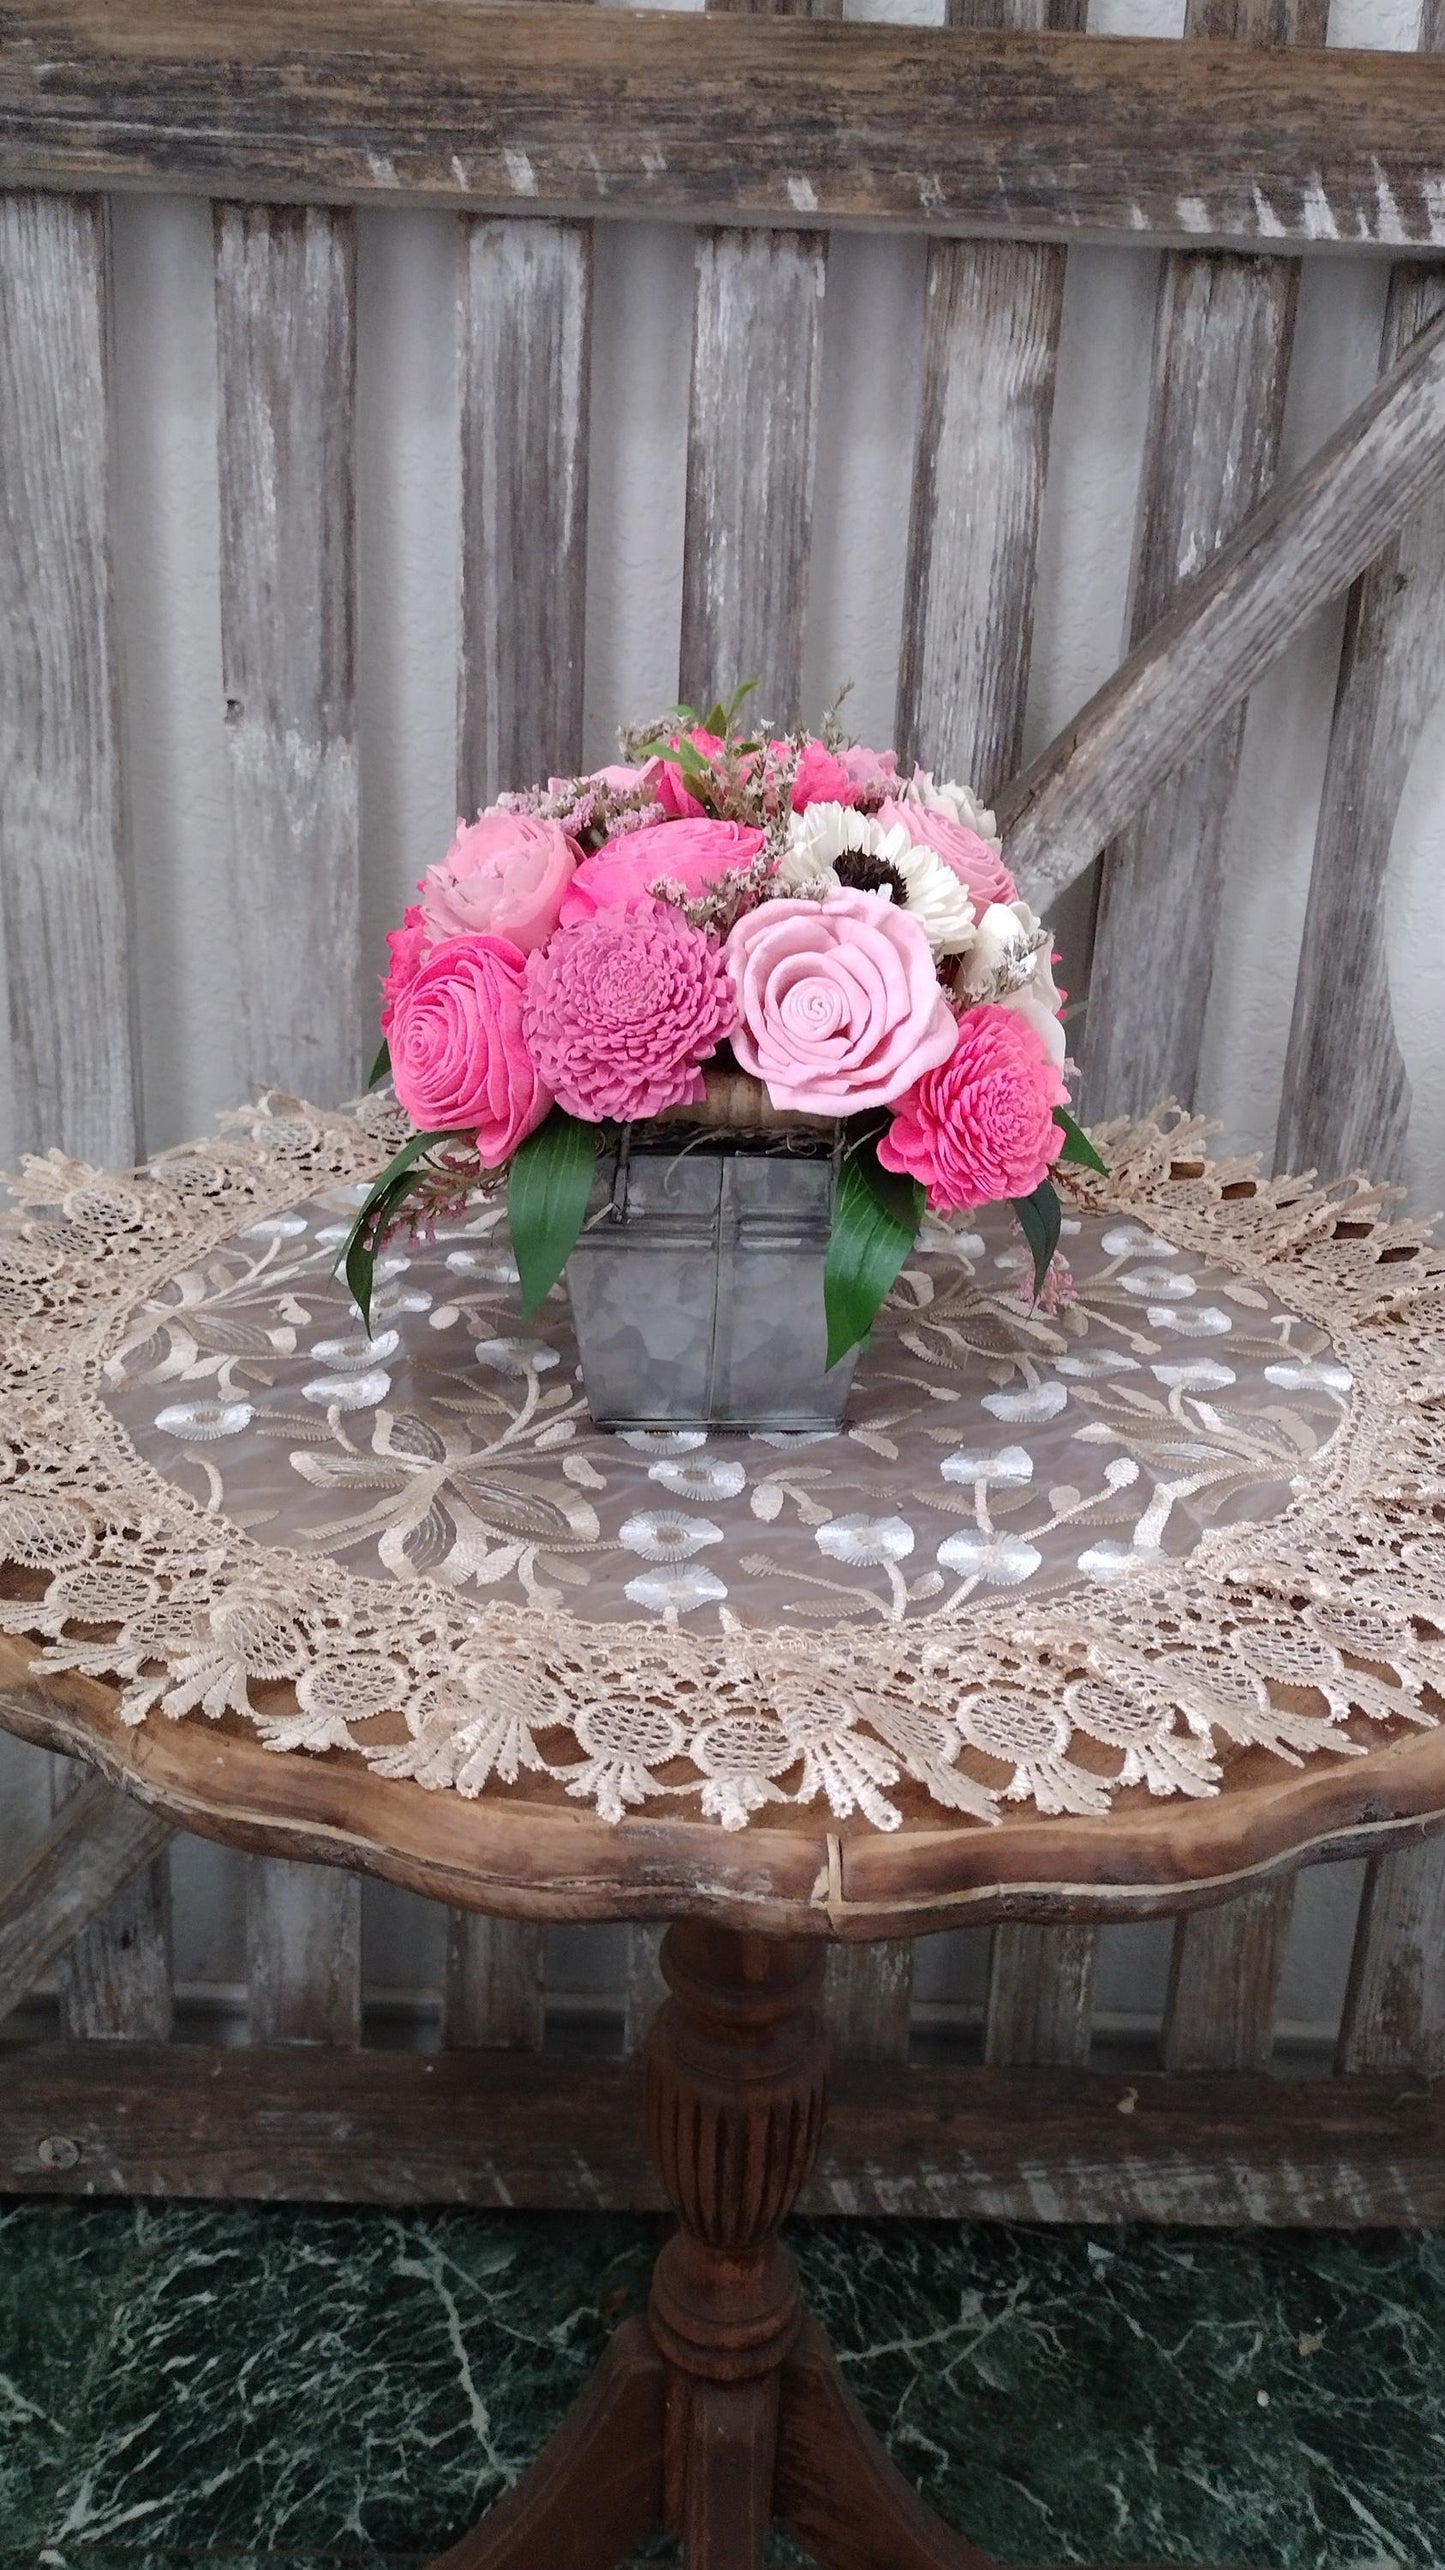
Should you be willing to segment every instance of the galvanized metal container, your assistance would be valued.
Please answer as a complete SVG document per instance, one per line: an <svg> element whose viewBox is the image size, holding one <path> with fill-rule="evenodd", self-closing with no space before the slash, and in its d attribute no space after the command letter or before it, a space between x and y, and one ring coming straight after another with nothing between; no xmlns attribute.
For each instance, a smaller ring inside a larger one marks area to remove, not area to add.
<svg viewBox="0 0 1445 2570"><path fill-rule="evenodd" d="M585 1392L599 1426L818 1430L838 1427L851 1381L857 1351L827 1370L823 1275L830 1230L836 1159L827 1147L746 1149L718 1139L687 1144L677 1135L651 1144L631 1139L604 1173L567 1273Z"/></svg>

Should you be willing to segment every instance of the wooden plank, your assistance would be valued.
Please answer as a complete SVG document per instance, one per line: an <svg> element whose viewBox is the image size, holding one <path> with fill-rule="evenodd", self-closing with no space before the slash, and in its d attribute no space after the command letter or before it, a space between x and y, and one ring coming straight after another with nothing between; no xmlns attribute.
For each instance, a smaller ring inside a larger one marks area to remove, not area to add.
<svg viewBox="0 0 1445 2570"><path fill-rule="evenodd" d="M660 1950L664 1929L653 1924L629 1927L627 1934L622 2047L624 2055L631 2056L642 2052L655 2017L670 1993L661 1969Z"/></svg>
<svg viewBox="0 0 1445 2570"><path fill-rule="evenodd" d="M261 200L422 201L503 212L630 215L747 224L852 221L1017 238L1156 240L1186 247L1442 246L1440 141L1445 73L1392 53L1241 48L1233 60L1186 42L798 20L723 11L702 20L567 5L489 7L471 0L215 0L200 14L181 0L6 0L0 11L0 165L13 181L96 187L156 185Z"/></svg>
<svg viewBox="0 0 1445 2570"><path fill-rule="evenodd" d="M704 232L698 242L686 505L681 662L681 696L704 706L750 677L759 680L756 704L781 726L799 720L827 245L821 232Z"/></svg>
<svg viewBox="0 0 1445 2570"><path fill-rule="evenodd" d="M0 2020L126 1886L152 1863L172 1835L170 1824L139 1802L92 1774L58 1813L47 1836L0 1893Z"/></svg>
<svg viewBox="0 0 1445 2570"><path fill-rule="evenodd" d="M1346 588L1437 486L1445 461L1445 322L1442 315L1303 468L1271 489L1114 675L1001 800L1006 853L1029 898L1041 905L1076 878L1209 731L1238 705L1311 614ZM1216 49L1221 67L1233 61L1232 48Z"/></svg>
<svg viewBox="0 0 1445 2570"><path fill-rule="evenodd" d="M134 1876L61 1956L58 1975L63 2028L69 2038L167 2041L172 2030L173 1998L171 1961L169 1848L165 1846L150 1867ZM50 1772L52 1810L58 1814L84 1787L87 1771L76 1761L55 1757Z"/></svg>
<svg viewBox="0 0 1445 2570"><path fill-rule="evenodd" d="M544 2030L543 1932L526 1923L494 1919L478 1912L448 1911L442 2022L443 2041L448 2047L535 2050L541 2046Z"/></svg>
<svg viewBox="0 0 1445 2570"><path fill-rule="evenodd" d="M928 251L923 395L914 468L896 738L901 758L971 781L986 801L1021 766L1025 701L1030 663L1038 527L1047 462L1065 274L1065 252L1042 244L933 240ZM950 25L1082 31L1087 0L949 0Z"/></svg>
<svg viewBox="0 0 1445 2570"><path fill-rule="evenodd" d="M0 2086L0 2188L22 2194L455 2204L565 2210L656 2210L662 2200L644 2145L641 2083L635 2063L514 2054L222 2050L192 2045L39 2047L8 2053ZM1119 2076L1064 2069L913 2068L853 2062L835 2073L817 2173L800 2201L804 2213L1043 2221L1362 2226L1435 2225L1445 2218L1445 2091L1399 2076L1300 2081L1254 2076Z"/></svg>
<svg viewBox="0 0 1445 2570"><path fill-rule="evenodd" d="M1340 2036L1337 2065L1340 2072L1406 2073L1429 2078L1445 2078L1445 1842L1432 1842L1375 1860L1368 1868Z"/></svg>
<svg viewBox="0 0 1445 2570"><path fill-rule="evenodd" d="M1273 2051L1278 1993L1293 1910L1295 1877L1289 1876L1260 1883L1242 1896L1210 1910L1183 1916L1176 1922L1162 2038L1163 2067L1171 2072L1263 2070Z"/></svg>
<svg viewBox="0 0 1445 2570"><path fill-rule="evenodd" d="M361 2033L360 1878L336 1868L268 1858L253 1865L248 1878L247 1919L248 2032L251 2044L358 2045Z"/></svg>
<svg viewBox="0 0 1445 2570"><path fill-rule="evenodd" d="M353 463L355 257L352 218L316 209L221 205L215 211L221 534L221 620L232 838L229 874L238 1079L248 1095L272 1080L327 1104L355 1091L363 1075L358 798L355 732Z"/></svg>
<svg viewBox="0 0 1445 2570"><path fill-rule="evenodd" d="M6 960L16 1150L64 1149L102 1163L126 1166L136 1157L137 1103L118 727L117 658L109 518L111 430L109 410L110 259L107 209L99 199L0 195L0 754L0 939Z"/></svg>
<svg viewBox="0 0 1445 2570"><path fill-rule="evenodd" d="M1298 262L1187 253L1170 256L1161 275L1153 358L1153 380L1130 608L1130 641L1141 642L1189 577L1208 561L1262 495L1276 471L1298 292ZM1091 1115L1146 1114L1165 1096L1194 1100L1222 892L1226 835L1245 719L1242 702L1194 756L1169 777L1103 858L1083 1049L1083 1104ZM1191 0L1185 34L1257 42L1324 43L1329 0Z"/></svg>
<svg viewBox="0 0 1445 2570"><path fill-rule="evenodd" d="M852 1949L833 1947L826 1958L823 2011L833 2046L834 2059L906 2061L909 2051L914 1954L911 1940L882 1940Z"/></svg>
<svg viewBox="0 0 1445 2570"><path fill-rule="evenodd" d="M984 2051L986 2063L1002 2067L1054 2064L1081 2067L1088 2063L1092 2032L1092 2013L1098 1930L1088 1926L1039 1927L1006 1921L993 1930L985 2010Z"/></svg>
<svg viewBox="0 0 1445 2570"><path fill-rule="evenodd" d="M499 792L581 765L587 490L587 415L592 263L591 226L471 219L462 226L459 360L462 452L462 632L458 687L458 809L469 815Z"/></svg>
<svg viewBox="0 0 1445 2570"><path fill-rule="evenodd" d="M1409 1085L1395 1028L1386 951L1385 891L1393 830L1421 734L1445 681L1445 479L1433 491L1356 583L1349 600L1286 1063L1277 1145L1283 1165L1316 1167L1328 1178L1365 1165L1379 1178L1401 1179L1410 1106ZM1445 309L1445 279L1416 266L1393 271L1382 353L1385 366Z"/></svg>

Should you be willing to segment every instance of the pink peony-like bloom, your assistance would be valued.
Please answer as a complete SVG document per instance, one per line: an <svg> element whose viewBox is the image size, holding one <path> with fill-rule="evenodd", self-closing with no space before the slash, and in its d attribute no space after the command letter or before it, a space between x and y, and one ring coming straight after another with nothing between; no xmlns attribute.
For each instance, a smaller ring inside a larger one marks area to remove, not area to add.
<svg viewBox="0 0 1445 2570"><path fill-rule="evenodd" d="M851 807L857 800L858 782L851 776L843 757L829 750L822 740L810 737L803 750L793 782L792 809L799 813L815 802L836 802Z"/></svg>
<svg viewBox="0 0 1445 2570"><path fill-rule="evenodd" d="M461 822L445 861L429 870L421 885L421 908L434 941L468 934L490 934L507 939L527 952L544 943L557 923L562 901L578 860L578 849L557 824L526 813L492 809L470 825Z"/></svg>
<svg viewBox="0 0 1445 2570"><path fill-rule="evenodd" d="M840 763L855 793L886 793L898 784L897 757L894 751L877 752L860 744L851 744L839 753Z"/></svg>
<svg viewBox="0 0 1445 2570"><path fill-rule="evenodd" d="M1008 904L1017 899L1016 888L998 852L989 842L942 811L911 801L905 802L890 798L881 805L877 818L884 829L902 825L911 844L931 847L963 882L980 914L990 903Z"/></svg>
<svg viewBox="0 0 1445 2570"><path fill-rule="evenodd" d="M410 984L428 949L430 941L423 911L419 904L407 906L400 927L389 930L386 937L390 961L382 986L381 1026L384 1035L388 1032L398 999Z"/></svg>
<svg viewBox="0 0 1445 2570"><path fill-rule="evenodd" d="M882 1166L923 1181L930 1206L939 1211L960 1211L991 1201L1028 1197L1045 1179L1065 1140L1052 1109L1068 1103L1068 1092L1041 1036L1014 1011L996 1003L969 1009L959 1023L952 1055L896 1101L893 1122L877 1143Z"/></svg>
<svg viewBox="0 0 1445 2570"><path fill-rule="evenodd" d="M664 880L681 884L689 898L699 898L724 872L748 867L764 845L762 830L706 818L651 824L615 837L579 864L561 904L560 923L564 928L606 909L635 906L647 899L652 884Z"/></svg>
<svg viewBox="0 0 1445 2570"><path fill-rule="evenodd" d="M953 1051L956 1021L942 992L927 937L911 914L867 894L841 888L822 901L779 899L764 903L737 921L724 951L738 996L739 1022L731 1040L740 1067L763 1080L773 1103L780 1108L838 1116L889 1103Z"/></svg>
<svg viewBox="0 0 1445 2570"><path fill-rule="evenodd" d="M546 950L529 961L523 1026L534 1056L563 1108L583 1120L636 1121L703 1098L701 1066L732 1028L736 1004L721 952L671 905L644 900L582 917L560 929Z"/></svg>
<svg viewBox="0 0 1445 2570"><path fill-rule="evenodd" d="M396 1098L419 1131L475 1132L478 1157L486 1168L502 1165L547 1113L553 1101L523 1035L526 957L516 944L492 934L455 938L433 947L395 1004L389 1036Z"/></svg>

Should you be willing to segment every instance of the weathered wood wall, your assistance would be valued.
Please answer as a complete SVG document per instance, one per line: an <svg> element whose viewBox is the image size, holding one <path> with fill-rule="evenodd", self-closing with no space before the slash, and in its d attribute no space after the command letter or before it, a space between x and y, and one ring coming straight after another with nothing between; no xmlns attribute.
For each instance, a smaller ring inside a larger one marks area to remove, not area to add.
<svg viewBox="0 0 1445 2570"><path fill-rule="evenodd" d="M1445 674L1445 265L1438 135L1445 112L1445 5L1427 0L1419 60L1319 54L1328 0L1189 0L1190 46L1091 43L1082 0L949 0L942 30L813 24L834 6L716 7L686 27L570 5L489 10L481 49L467 9L355 0L368 44L328 67L299 19L284 79L238 5L208 11L205 44L168 0L128 0L126 52L96 1L5 0L1 23L0 282L0 900L20 1141L124 1160L140 1134L128 938L131 895L112 570L109 223L103 185L186 187L214 195L221 633L231 832L223 866L242 1079L340 1096L363 1068L356 678L356 200L455 208L460 432L458 806L581 757L594 211L696 222L679 677L695 696L755 674L774 713L801 708L832 222L859 217L929 234L898 700L898 745L997 796L1014 864L1036 899L1102 862L1085 1108L1134 1109L1195 1085L1229 810L1249 692L1324 601L1350 593L1279 1134L1287 1159L1399 1167L1409 1100L1388 1000L1380 885L1409 762ZM1158 2045L1159 2087L1099 2086L1094 1932L1007 1926L993 1934L977 2087L903 2065L916 2032L907 1945L832 1957L827 2012L851 2071L828 2200L838 2206L1276 2219L1439 2214L1427 2143L1367 2079L1445 2068L1444 1859L1424 1848L1370 1870L1321 2140L1266 2087L1292 1906L1289 1885L1180 1922ZM475 2189L425 2098L488 2098L502 2184L520 2201L567 2201L546 2118L576 2116L572 2073L551 2054L540 1933L455 1915L439 2000L443 2045L487 2062L395 2074L407 2144L382 2153L368 2121L389 2072L364 2050L359 1886L343 1875L255 1861L248 1871L249 2072L163 2050L173 2004L165 1834L98 1784L57 1768L53 1833L0 1900L0 2011L58 1971L66 2034L127 2045L8 2063L0 2174L16 2185L258 2186L256 2119L333 2080L336 2111L307 2165L320 2192ZM1021 768L1069 241L1174 242L1161 279L1126 662L1056 742ZM1377 390L1300 472L1275 483L1302 245L1397 245ZM1095 2136L1083 2160L1022 2173L1008 2116L1052 2102ZM614 2033L635 2051L659 1995L655 1931L632 1933ZM600 2130L588 2200L627 2200L627 2148ZM900 2180L918 2114L942 2116L948 2139ZM1079 147L1041 157L1033 146L1042 111Z"/></svg>

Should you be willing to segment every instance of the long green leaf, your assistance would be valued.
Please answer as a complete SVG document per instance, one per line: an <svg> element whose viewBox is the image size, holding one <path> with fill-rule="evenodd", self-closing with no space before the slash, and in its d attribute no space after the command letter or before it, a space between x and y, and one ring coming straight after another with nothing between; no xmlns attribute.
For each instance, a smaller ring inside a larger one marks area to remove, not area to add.
<svg viewBox="0 0 1445 2570"><path fill-rule="evenodd" d="M383 1037L380 1047L370 1072L367 1083L368 1090L377 1086L379 1082L390 1075L391 1065L388 1039Z"/></svg>
<svg viewBox="0 0 1445 2570"><path fill-rule="evenodd" d="M561 1275L580 1232L594 1181L599 1128L579 1121L555 1106L547 1118L520 1146L510 1164L508 1187L508 1222L520 1277L524 1313L531 1318Z"/></svg>
<svg viewBox="0 0 1445 2570"><path fill-rule="evenodd" d="M837 1183L831 1236L824 1277L828 1368L836 1364L852 1347L864 1341L914 1242L922 1213L924 1191L916 1183L880 1169L871 1141L843 1162Z"/></svg>
<svg viewBox="0 0 1445 2570"><path fill-rule="evenodd" d="M1025 1235L1034 1262L1034 1295L1035 1301L1041 1291L1059 1240L1061 1228L1061 1210L1059 1200L1051 1181L1045 1179L1028 1198L1011 1200Z"/></svg>
<svg viewBox="0 0 1445 2570"><path fill-rule="evenodd" d="M442 1143L466 1139L449 1131L414 1134L375 1181L356 1217L338 1261L369 1334L370 1308L376 1252L380 1236L412 1187L418 1183L422 1174L418 1165L427 1151Z"/></svg>
<svg viewBox="0 0 1445 2570"><path fill-rule="evenodd" d="M1063 1132L1065 1139L1059 1157L1062 1162L1073 1162L1089 1168L1101 1175L1108 1175L1107 1166L1083 1129L1065 1106L1054 1106L1053 1119Z"/></svg>

